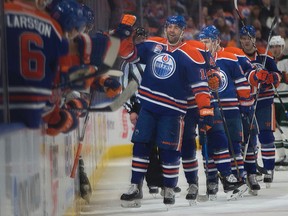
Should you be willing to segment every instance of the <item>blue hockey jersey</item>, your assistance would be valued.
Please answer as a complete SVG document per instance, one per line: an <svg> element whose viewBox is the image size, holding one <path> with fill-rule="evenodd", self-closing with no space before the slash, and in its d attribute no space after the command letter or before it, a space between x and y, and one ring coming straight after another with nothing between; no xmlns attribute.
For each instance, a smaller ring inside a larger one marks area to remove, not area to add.
<svg viewBox="0 0 288 216"><path fill-rule="evenodd" d="M63 34L59 25L46 13L37 9L32 5L17 2L5 3L5 13L7 41L9 92L9 107L11 111L11 121L23 122L29 127L38 128L41 121L41 114L44 107L51 94L52 84L59 66L59 57L68 53L68 42L62 38ZM17 116L13 114L13 110L18 111Z"/></svg>
<svg viewBox="0 0 288 216"><path fill-rule="evenodd" d="M138 96L141 101L141 106L146 109L161 114L172 115L185 114L187 107L187 98L190 96L195 96L198 107L201 108L206 106L210 106L210 95L207 80L204 69L205 62L203 57L200 52L186 43L183 43L175 49L169 50L167 39L158 37L150 38L144 42L136 45L136 51L139 62L146 65L141 84L139 88L139 92Z"/></svg>
<svg viewBox="0 0 288 216"><path fill-rule="evenodd" d="M260 68L265 68L269 73L276 72L280 74L281 76L281 72L278 69L275 61L271 53L269 52L267 53L267 57L264 56L266 56L265 54L266 50L262 48L257 48L257 52L255 52L252 56L246 55L250 60L253 66ZM273 103L274 95L274 89L270 86L269 88L265 88L265 84L263 84L260 89L257 105L259 108L271 105ZM257 91L257 86L254 86L252 89L253 94L255 95ZM266 57L266 63L263 67L263 63ZM253 78L252 77L248 76L248 81Z"/></svg>

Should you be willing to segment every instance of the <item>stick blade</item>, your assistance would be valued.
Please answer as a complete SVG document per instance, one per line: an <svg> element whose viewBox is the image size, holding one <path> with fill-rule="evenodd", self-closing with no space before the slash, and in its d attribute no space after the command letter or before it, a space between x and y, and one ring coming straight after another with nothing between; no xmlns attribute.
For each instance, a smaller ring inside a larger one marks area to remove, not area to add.
<svg viewBox="0 0 288 216"><path fill-rule="evenodd" d="M116 38L112 36L110 36L110 46L109 46L106 54L104 58L103 62L106 66L111 67L113 66L117 58L119 49L120 47L120 39Z"/></svg>

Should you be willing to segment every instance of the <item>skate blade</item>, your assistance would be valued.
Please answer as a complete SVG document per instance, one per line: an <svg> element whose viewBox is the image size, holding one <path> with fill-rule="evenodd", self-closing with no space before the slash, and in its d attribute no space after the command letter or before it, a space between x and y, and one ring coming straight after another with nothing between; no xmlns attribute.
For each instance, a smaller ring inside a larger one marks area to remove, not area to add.
<svg viewBox="0 0 288 216"><path fill-rule="evenodd" d="M212 201L218 200L217 199L217 195L215 194L210 194L209 196L209 200Z"/></svg>
<svg viewBox="0 0 288 216"><path fill-rule="evenodd" d="M166 211L169 211L171 209L174 204L165 204L166 208Z"/></svg>
<svg viewBox="0 0 288 216"><path fill-rule="evenodd" d="M265 183L266 185L267 190L269 188L271 188L271 183L269 182L270 183Z"/></svg>
<svg viewBox="0 0 288 216"><path fill-rule="evenodd" d="M236 200L240 197L243 197L243 194L248 190L248 186L244 184L243 185L236 189L232 191L228 191L226 194L226 197L227 201Z"/></svg>
<svg viewBox="0 0 288 216"><path fill-rule="evenodd" d="M257 196L258 195L258 191L257 190L253 190L249 189L248 193L253 196Z"/></svg>
<svg viewBox="0 0 288 216"><path fill-rule="evenodd" d="M150 193L150 194L155 200L157 198L157 194L159 193Z"/></svg>
<svg viewBox="0 0 288 216"><path fill-rule="evenodd" d="M209 200L209 198L207 194L203 195L198 194L197 199L198 202L205 202Z"/></svg>
<svg viewBox="0 0 288 216"><path fill-rule="evenodd" d="M189 206L193 206L197 205L197 200L188 200L189 204Z"/></svg>
<svg viewBox="0 0 288 216"><path fill-rule="evenodd" d="M132 201L122 201L121 206L121 207L126 208L140 208L141 206L141 201L139 200L134 200Z"/></svg>
<svg viewBox="0 0 288 216"><path fill-rule="evenodd" d="M248 192L249 187L245 184L243 184L243 185L236 189L240 190L239 191L239 197L243 197L244 194L247 190Z"/></svg>

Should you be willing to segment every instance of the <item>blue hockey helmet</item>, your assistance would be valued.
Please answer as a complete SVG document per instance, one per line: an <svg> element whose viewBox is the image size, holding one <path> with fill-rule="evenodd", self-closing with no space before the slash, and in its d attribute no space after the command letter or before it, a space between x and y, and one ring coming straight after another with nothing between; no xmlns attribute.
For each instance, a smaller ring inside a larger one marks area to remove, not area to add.
<svg viewBox="0 0 288 216"><path fill-rule="evenodd" d="M53 8L51 12L51 16L57 21L58 21L64 31L69 32L75 28L77 31L81 31L85 28L86 24L86 18L85 18L83 13L82 6L77 2L73 0L62 0Z"/></svg>
<svg viewBox="0 0 288 216"><path fill-rule="evenodd" d="M241 29L239 33L240 33L240 36L244 36L249 35L254 38L256 37L256 29L253 27L255 26L249 25L245 26L244 25Z"/></svg>
<svg viewBox="0 0 288 216"><path fill-rule="evenodd" d="M184 28L186 27L186 22L184 17L182 16L176 15L178 16L169 16L166 21L165 26L167 26L171 24L175 24L179 26L179 27L183 29Z"/></svg>
<svg viewBox="0 0 288 216"><path fill-rule="evenodd" d="M204 27L199 34L198 38L201 40L203 39L207 39L216 40L220 37L220 33L218 29L213 25L209 25L209 26Z"/></svg>

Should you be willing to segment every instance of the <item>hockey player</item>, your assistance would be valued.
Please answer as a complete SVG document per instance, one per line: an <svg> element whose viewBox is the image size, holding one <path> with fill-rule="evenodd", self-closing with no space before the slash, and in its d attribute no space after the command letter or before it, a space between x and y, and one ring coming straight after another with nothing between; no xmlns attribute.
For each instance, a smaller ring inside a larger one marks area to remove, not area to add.
<svg viewBox="0 0 288 216"><path fill-rule="evenodd" d="M258 128L255 117L251 128L251 124L252 116L254 109L243 109L243 107L239 107L240 109L242 119L244 143L243 143L242 147L245 151L245 145L248 145L247 150L246 157L244 161L244 168L245 172L244 176L246 176L246 183L249 187L249 193L253 193L251 194L256 195L259 193L257 191L261 189L256 177L257 170L256 161L257 160L255 152L257 147L257 140ZM225 47L224 50L225 51L233 53L237 58L246 78L248 77L251 72L255 73L255 69L250 62L250 61L243 51L243 50L237 47ZM256 72L259 74L264 73L267 71L260 70ZM245 143L249 140L249 143ZM252 94L252 88L251 91Z"/></svg>
<svg viewBox="0 0 288 216"><path fill-rule="evenodd" d="M281 79L281 72L278 70L275 62L270 54L265 55L266 51L262 48L255 48L256 35L256 31L254 27L249 25L241 28L240 33L240 42L242 49L253 65L257 67L261 73L254 72L250 73L248 79L249 83L253 86L253 92L256 93L255 103L257 103L256 111L255 113L259 128L259 133L258 138L260 142L261 146L261 151L264 168L268 169L268 174L264 174L264 182L267 183L267 187L273 180L274 166L275 160L275 152L274 137L273 132L275 129L275 113L273 100L274 98L274 92L273 87L277 88L279 86ZM266 70L268 71L268 73L262 72Z"/></svg>
<svg viewBox="0 0 288 216"><path fill-rule="evenodd" d="M64 86L64 92L59 96L62 97L69 93L70 90L83 90L91 87L95 90L104 91L108 97L114 97L120 93L122 89L120 83L116 80L105 75L96 78L92 77L88 79L83 79L74 83L69 83L69 81L91 74L96 74L96 67L101 67L104 56L109 43L109 36L102 33L98 33L91 35L89 35L82 33L90 22L87 21L92 14L83 13L84 7L75 1L69 0L64 0L55 2L53 2L53 7L50 5L49 11L52 17L58 22L59 22L69 41L69 54L60 60L66 63L60 69L62 73L62 80L70 84L68 86ZM69 132L77 127L79 113L76 112L76 116L72 115L75 123L69 130L65 130L61 129L65 126L65 120L61 116L61 112L69 112L75 115L75 109L82 109L88 106L87 104L82 104L78 102L85 102L85 100L79 99L74 99L66 103L64 109L60 109L61 103L60 105L59 100L53 103L56 108L45 116L44 119L48 124L47 134L55 136L61 132ZM90 68L87 72L86 68Z"/></svg>
<svg viewBox="0 0 288 216"><path fill-rule="evenodd" d="M167 18L164 30L167 38L162 38L158 37L150 38L143 43L134 46L128 43L121 56L131 61L138 59L140 63L146 64L141 84L139 88L139 97L141 101L141 108L132 138L134 145L133 150L131 188L121 196L121 200L126 201L133 201L142 199L142 182L149 163L149 156L152 146L150 141L153 136L159 149L162 166L164 181L164 204L175 204L175 197L173 188L177 185L180 161L181 138L183 126L183 119L186 112L187 104L186 97L194 94L200 111L201 124L201 128L209 130L209 126L206 128L207 125L212 125L213 117L213 109L210 105L210 95L206 76L201 76L205 62L199 51L182 42L183 31L186 24L183 16L172 16ZM173 86L173 88L167 88L167 86Z"/></svg>
<svg viewBox="0 0 288 216"><path fill-rule="evenodd" d="M63 36L63 32L57 22L52 19L49 15L35 7L35 3L31 3L22 1L5 2L5 9L7 41L8 69L9 101L10 116L11 122L23 122L28 128L39 128L42 121L41 119L45 105L51 95L52 84L57 72L57 67L59 63L59 58L68 53L68 42ZM50 1L42 1L46 4Z"/></svg>
<svg viewBox="0 0 288 216"><path fill-rule="evenodd" d="M201 30L198 38L204 43L211 53L213 57L212 64L216 65L221 81L218 89L212 89L215 98L219 103L221 114L220 118L222 118L228 140L231 158L231 165L234 176L237 176L242 185L244 172L243 159L241 154L242 134L241 114L240 116L239 106L243 109L250 110L253 103L253 101L250 96L250 87L246 79L235 55L224 51L220 44L220 40L219 38L220 32L214 25L208 26ZM223 158L220 154L225 152L229 156L227 142L225 147L223 144L219 147L219 141L215 138L215 134L210 134L208 131L207 135L208 139L208 151L210 158L209 159L207 180L209 190L209 183L217 183L217 170L215 169L215 165L217 166L219 162L225 164L227 161L218 161L217 158ZM241 193L246 192L246 187L243 185ZM225 189L225 181L224 183L224 191ZM231 167L226 164L226 167Z"/></svg>
<svg viewBox="0 0 288 216"><path fill-rule="evenodd" d="M285 47L285 43L284 39L280 36L273 36L269 42L269 49L274 57L277 64L278 69L282 72L282 79L280 84L277 89L280 97L281 97L281 103L277 95L274 99L275 106L276 120L278 124L276 130L274 134L275 138L276 153L275 166L275 170L288 170L288 142L287 138L288 130L288 115L287 117L288 101L288 56L283 54L283 51Z"/></svg>

